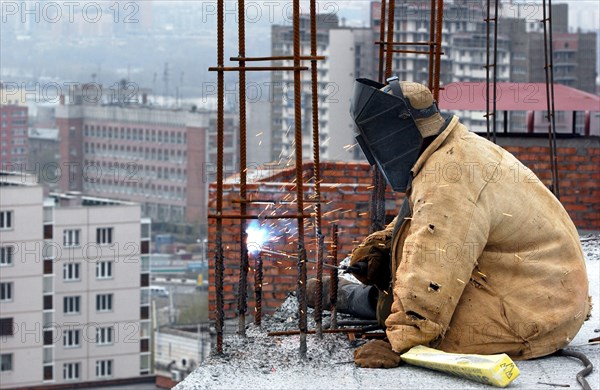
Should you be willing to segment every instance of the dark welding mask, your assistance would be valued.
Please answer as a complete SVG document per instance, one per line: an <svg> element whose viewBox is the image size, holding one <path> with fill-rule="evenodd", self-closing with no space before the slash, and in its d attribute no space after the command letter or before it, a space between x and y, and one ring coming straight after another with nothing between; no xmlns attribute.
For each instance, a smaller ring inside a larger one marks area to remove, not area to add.
<svg viewBox="0 0 600 390"><path fill-rule="evenodd" d="M414 108L409 99L403 91L397 77L389 78L387 86L369 79L357 79L354 85L353 96L351 102L350 113L358 128L359 133L356 139L367 159L371 165L377 165L391 187L394 191L405 192L409 182L410 172L418 157L424 137L437 134L440 129L439 123L436 128L429 126L424 127L417 124L417 120L439 116L439 111L429 91L426 87L416 83L407 83L414 88L406 93L414 93L418 101L425 101L427 106L421 109Z"/></svg>

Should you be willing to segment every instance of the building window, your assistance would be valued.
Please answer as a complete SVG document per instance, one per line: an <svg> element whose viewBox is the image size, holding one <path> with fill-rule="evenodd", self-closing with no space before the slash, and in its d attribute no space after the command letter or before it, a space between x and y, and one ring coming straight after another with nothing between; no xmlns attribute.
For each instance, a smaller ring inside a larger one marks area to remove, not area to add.
<svg viewBox="0 0 600 390"><path fill-rule="evenodd" d="M70 329L72 330L67 330L63 331L63 346L66 348L80 347L80 330L76 330Z"/></svg>
<svg viewBox="0 0 600 390"><path fill-rule="evenodd" d="M112 298L113 294L99 294L97 295L96 296L96 310L101 312L106 311L111 311L112 309Z"/></svg>
<svg viewBox="0 0 600 390"><path fill-rule="evenodd" d="M0 302L3 302L12 301L13 297L12 293L13 289L13 283L11 282L2 282L4 283L0 283Z"/></svg>
<svg viewBox="0 0 600 390"><path fill-rule="evenodd" d="M112 238L113 228L98 228L96 231L96 243L99 244L111 244L112 242Z"/></svg>
<svg viewBox="0 0 600 390"><path fill-rule="evenodd" d="M14 334L13 323L13 319L12 317L9 317L5 318L0 318L0 336L11 336Z"/></svg>
<svg viewBox="0 0 600 390"><path fill-rule="evenodd" d="M69 229L63 231L63 246L66 247L75 247L80 245L80 230L78 229Z"/></svg>
<svg viewBox="0 0 600 390"><path fill-rule="evenodd" d="M96 344L101 345L109 345L113 343L113 327L99 327L96 331Z"/></svg>
<svg viewBox="0 0 600 390"><path fill-rule="evenodd" d="M112 360L100 360L96 361L96 377L111 377L112 375Z"/></svg>
<svg viewBox="0 0 600 390"><path fill-rule="evenodd" d="M63 313L68 314L76 314L80 312L80 297L78 296L68 296L63 298Z"/></svg>
<svg viewBox="0 0 600 390"><path fill-rule="evenodd" d="M66 281L71 281L80 280L80 263L67 263L63 265L63 279Z"/></svg>
<svg viewBox="0 0 600 390"><path fill-rule="evenodd" d="M0 370L1 372L8 371L12 371L12 353L8 353L4 354L0 354Z"/></svg>
<svg viewBox="0 0 600 390"><path fill-rule="evenodd" d="M97 279L101 279L112 278L112 261L100 261L96 263L96 277Z"/></svg>
<svg viewBox="0 0 600 390"><path fill-rule="evenodd" d="M0 229L11 229L13 226L12 221L13 223L13 212L11 211L1 211L0 214Z"/></svg>
<svg viewBox="0 0 600 390"><path fill-rule="evenodd" d="M79 374L80 370L80 363L66 363L64 364L63 365L63 379L68 380L76 380L80 378Z"/></svg>
<svg viewBox="0 0 600 390"><path fill-rule="evenodd" d="M14 251L14 247L12 246L5 246L0 248L0 266L5 266L12 265L13 261Z"/></svg>

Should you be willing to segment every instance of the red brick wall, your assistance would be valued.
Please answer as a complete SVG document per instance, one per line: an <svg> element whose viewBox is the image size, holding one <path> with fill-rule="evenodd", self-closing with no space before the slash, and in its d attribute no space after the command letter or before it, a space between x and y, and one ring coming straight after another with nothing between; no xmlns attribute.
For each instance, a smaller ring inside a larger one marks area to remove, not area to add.
<svg viewBox="0 0 600 390"><path fill-rule="evenodd" d="M323 218L322 229L325 236L326 258L331 254L331 224L336 223L339 227L338 259L342 260L369 231L369 203L371 180L370 168L367 163L336 163L328 162L322 164L322 180L321 189ZM579 229L600 229L600 140L596 139L568 140L568 145L558 144L561 199ZM263 299L263 312L270 312L277 308L290 291L295 290L297 273L295 260L263 253L264 270ZM225 316L230 319L236 315L239 272L239 220L225 218L223 236L225 266L224 287ZM545 184L549 184L551 175L547 139L502 138L497 141L535 172ZM293 168L262 179L262 182L249 184L247 189L250 199L291 200L295 199L295 187L291 184L294 174ZM296 219L281 220L262 220L263 226L268 226L279 235L279 239L265 245L271 249L295 255L295 236L293 231L296 224ZM213 317L215 307L214 264L215 220L209 220L209 308ZM231 201L239 197L239 186L227 183L224 187L224 214L239 214L239 204ZM296 213L295 204L272 206L252 204L248 206L249 214ZM306 220L305 241L309 261L315 259L315 240L313 220ZM248 284L248 315L254 312L254 265L251 257ZM388 188L387 203L388 216L393 217L399 208L402 194L396 199ZM312 175L312 164L304 165L306 199L315 191L310 179ZM210 185L209 202L209 212L214 212L216 188L214 183ZM312 277L316 274L313 264L309 264L307 276Z"/></svg>

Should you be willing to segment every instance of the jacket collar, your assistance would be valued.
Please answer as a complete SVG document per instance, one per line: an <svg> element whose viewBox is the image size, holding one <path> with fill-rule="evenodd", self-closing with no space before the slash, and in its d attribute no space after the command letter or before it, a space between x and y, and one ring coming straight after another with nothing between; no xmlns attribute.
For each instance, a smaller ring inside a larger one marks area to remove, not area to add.
<svg viewBox="0 0 600 390"><path fill-rule="evenodd" d="M440 133L430 145L425 149L411 169L411 173L414 178L418 174L425 162L445 141L448 137L457 127L459 119L458 117L454 115L445 130Z"/></svg>

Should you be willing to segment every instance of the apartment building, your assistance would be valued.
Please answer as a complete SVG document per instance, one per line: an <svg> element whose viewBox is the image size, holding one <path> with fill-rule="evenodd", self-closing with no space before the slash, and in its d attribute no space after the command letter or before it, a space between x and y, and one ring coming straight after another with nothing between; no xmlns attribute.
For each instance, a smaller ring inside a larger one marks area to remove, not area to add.
<svg viewBox="0 0 600 390"><path fill-rule="evenodd" d="M0 381L3 387L13 388L77 384L102 381L112 383L133 380L152 372L150 355L149 262L150 220L141 219L139 204L82 195L78 193L44 195L44 191L33 176L3 172L0 176L1 197L0 202L1 257L0 268L0 341L1 358Z"/></svg>
<svg viewBox="0 0 600 390"><path fill-rule="evenodd" d="M141 205L143 215L157 222L190 222L206 224L207 214L207 184L216 178L216 157L215 148L210 147L216 138L215 111L177 110L155 107L145 104L91 104L82 99L75 99L71 102L64 102L56 108L56 121L59 129L60 147L60 167L65 174L61 175L60 188L64 191L79 191L88 195L115 198L136 202ZM228 113L225 118L225 133L227 145L225 160L227 166L234 167L238 160L236 139L239 122L237 114Z"/></svg>
<svg viewBox="0 0 600 390"><path fill-rule="evenodd" d="M29 154L28 131L28 108L25 106L18 105L16 103L5 105L0 103L0 163L3 169L8 169L12 166L26 162Z"/></svg>

